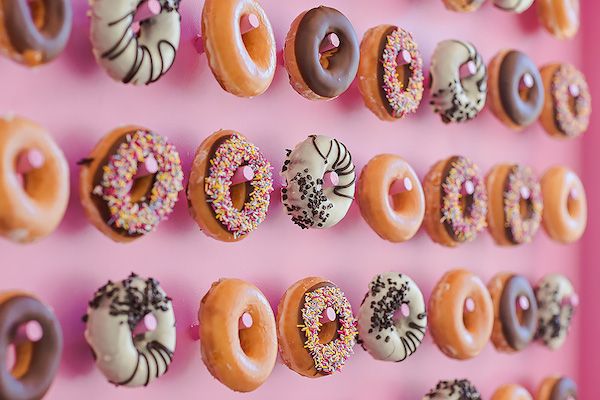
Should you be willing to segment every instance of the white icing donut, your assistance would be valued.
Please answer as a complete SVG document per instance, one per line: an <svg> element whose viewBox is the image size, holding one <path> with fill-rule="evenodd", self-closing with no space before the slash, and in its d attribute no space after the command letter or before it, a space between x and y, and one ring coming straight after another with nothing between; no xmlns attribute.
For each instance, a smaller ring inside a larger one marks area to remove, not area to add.
<svg viewBox="0 0 600 400"><path fill-rule="evenodd" d="M522 13L531 7L534 1L535 0L494 0L494 5L498 8L507 11L517 13Z"/></svg>
<svg viewBox="0 0 600 400"><path fill-rule="evenodd" d="M464 380L440 381L428 394L423 397L423 400L481 400L481 396L477 389L472 384L469 380L463 379Z"/></svg>
<svg viewBox="0 0 600 400"><path fill-rule="evenodd" d="M571 322L575 309L577 296L573 287L569 279L564 276L557 274L551 274L542 278L538 283L535 290L538 307L538 327L536 339L540 340L549 348L555 350L561 347L564 343L568 334Z"/></svg>
<svg viewBox="0 0 600 400"><path fill-rule="evenodd" d="M111 383L130 387L145 386L168 371L175 348L176 341L175 318L171 300L160 287L157 281L151 278L144 280L133 273L129 278L117 283L109 282L97 291L89 305L87 315L83 318L86 322L85 338L95 354L97 366ZM149 312L156 318L156 329L134 336L132 333L135 327Z"/></svg>
<svg viewBox="0 0 600 400"><path fill-rule="evenodd" d="M435 112L439 113L444 123L466 121L475 118L485 105L487 94L487 69L480 54L472 44L458 40L445 40L438 44L432 56L430 69L431 79L431 104ZM476 73L461 78L460 73L461 66L470 62L474 63Z"/></svg>
<svg viewBox="0 0 600 400"><path fill-rule="evenodd" d="M181 32L181 20L178 10L180 0L159 0L161 7L161 11L158 15L140 22L139 34L135 33L132 26L137 8L142 4L144 0L90 0L91 12L91 40L94 54L98 62L108 73L113 79L137 85L154 83L170 69L174 61L179 44Z"/></svg>
<svg viewBox="0 0 600 400"><path fill-rule="evenodd" d="M358 316L358 325L359 337L364 349L368 351L375 359L386 361L400 362L406 359L415 352L425 336L427 322L426 307L423 295L415 282L408 276L393 272L388 272L376 276L369 284L369 290L361 305ZM394 319L394 314L401 309L403 303L409 307L409 316Z"/></svg>
<svg viewBox="0 0 600 400"><path fill-rule="evenodd" d="M335 139L320 135L311 135L308 139L298 144L292 151L288 150L287 158L283 165L282 174L287 186L282 189L282 202L294 223L303 228L328 228L338 223L346 214L354 198L356 175L351 155L344 144ZM324 187L324 174L333 171L339 176L339 184L333 187Z"/></svg>

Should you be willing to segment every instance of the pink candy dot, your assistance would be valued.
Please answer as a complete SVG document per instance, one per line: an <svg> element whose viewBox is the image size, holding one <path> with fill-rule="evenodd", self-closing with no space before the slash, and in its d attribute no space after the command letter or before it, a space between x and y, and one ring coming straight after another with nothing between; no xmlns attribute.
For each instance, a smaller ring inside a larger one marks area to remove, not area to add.
<svg viewBox="0 0 600 400"><path fill-rule="evenodd" d="M321 322L323 323L327 323L332 322L336 320L337 316L334 309L330 307L328 307L323 313L321 318Z"/></svg>
<svg viewBox="0 0 600 400"><path fill-rule="evenodd" d="M408 64L412 62L412 58L410 54L410 52L405 49L403 49L398 53L397 60L397 64L400 65Z"/></svg>
<svg viewBox="0 0 600 400"><path fill-rule="evenodd" d="M535 82L533 76L529 73L525 73L522 78L521 82L524 88L529 88L529 89L533 87Z"/></svg>
<svg viewBox="0 0 600 400"><path fill-rule="evenodd" d="M471 195L474 193L475 189L475 187L472 181L468 180L467 180L464 185L464 189L466 194Z"/></svg>
<svg viewBox="0 0 600 400"><path fill-rule="evenodd" d="M253 325L253 319L250 313L244 312L240 318L239 323L239 329L247 329L252 327Z"/></svg>
<svg viewBox="0 0 600 400"><path fill-rule="evenodd" d="M519 296L518 299L518 304L521 309L527 311L525 310L529 310L530 306L530 304L529 299L525 296Z"/></svg>
<svg viewBox="0 0 600 400"><path fill-rule="evenodd" d="M464 308L466 312L473 312L475 309L475 303L473 299L469 297L465 301Z"/></svg>
<svg viewBox="0 0 600 400"><path fill-rule="evenodd" d="M573 97L578 97L580 94L580 89L578 85L572 84L568 87L570 95Z"/></svg>
<svg viewBox="0 0 600 400"><path fill-rule="evenodd" d="M528 187L523 186L520 190L521 197L526 200L527 200L530 198L531 194L530 190Z"/></svg>

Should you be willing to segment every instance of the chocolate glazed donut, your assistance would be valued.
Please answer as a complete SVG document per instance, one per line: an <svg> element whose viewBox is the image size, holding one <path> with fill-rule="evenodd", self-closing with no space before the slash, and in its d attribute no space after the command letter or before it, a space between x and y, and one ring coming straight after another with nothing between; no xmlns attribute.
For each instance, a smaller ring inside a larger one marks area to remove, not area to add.
<svg viewBox="0 0 600 400"><path fill-rule="evenodd" d="M537 302L531 286L527 280L523 277L518 275L514 275L507 280L500 299L500 318L502 325L503 334L509 346L518 351L524 349L532 340L535 334L537 326ZM519 318L517 307L517 300L522 296L526 297L529 303L529 308L526 310L521 310L522 318Z"/></svg>
<svg viewBox="0 0 600 400"><path fill-rule="evenodd" d="M13 339L18 326L29 321L37 321L43 329L43 337L37 342L26 342L16 346L17 357L15 365L11 371L5 367L0 369L0 399L20 400L41 399L49 388L59 367L63 343L60 325L56 317L49 308L36 299L24 294L11 295L0 304L0 359L5 360L7 355L7 350Z"/></svg>

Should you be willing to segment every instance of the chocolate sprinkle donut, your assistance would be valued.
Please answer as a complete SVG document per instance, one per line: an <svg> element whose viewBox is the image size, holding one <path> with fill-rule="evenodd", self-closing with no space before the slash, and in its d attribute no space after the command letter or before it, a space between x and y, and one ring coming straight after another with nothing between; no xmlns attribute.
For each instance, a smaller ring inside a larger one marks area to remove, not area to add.
<svg viewBox="0 0 600 400"><path fill-rule="evenodd" d="M462 380L444 381L440 381L436 386L436 387L423 397L423 400L481 400L481 396L477 389L472 384L469 380L463 379Z"/></svg>

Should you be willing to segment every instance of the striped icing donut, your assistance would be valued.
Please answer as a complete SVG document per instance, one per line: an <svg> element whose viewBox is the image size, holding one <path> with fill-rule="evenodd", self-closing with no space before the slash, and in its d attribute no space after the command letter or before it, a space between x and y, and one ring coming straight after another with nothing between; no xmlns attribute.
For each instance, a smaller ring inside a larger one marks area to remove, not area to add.
<svg viewBox="0 0 600 400"><path fill-rule="evenodd" d="M481 395L469 380L461 379L462 380L440 381L436 386L436 387L423 397L423 400L481 400Z"/></svg>
<svg viewBox="0 0 600 400"><path fill-rule="evenodd" d="M566 340L574 313L578 304L578 297L569 279L562 275L556 274L551 274L542 278L537 284L535 289L535 293L538 305L538 320L536 338L549 348L555 350L561 347Z"/></svg>
<svg viewBox="0 0 600 400"><path fill-rule="evenodd" d="M133 30L134 17L137 10L144 2L143 0L91 0L91 40L94 54L98 62L114 80L137 85L150 84L161 78L171 67L174 61L179 44L181 19L178 11L180 0L159 0L161 7L160 14L140 22L139 34Z"/></svg>
<svg viewBox="0 0 600 400"><path fill-rule="evenodd" d="M386 361L400 362L406 359L415 352L425 336L427 321L426 307L422 292L411 278L405 275L393 272L389 272L378 275L370 282L368 291L361 305L358 315L358 331L362 346L367 351L376 359ZM403 305L408 306L409 315L395 318L395 314L400 311Z"/></svg>
<svg viewBox="0 0 600 400"><path fill-rule="evenodd" d="M116 283L110 282L98 289L89 304L87 313L84 319L86 323L85 338L93 351L97 366L110 382L118 386L122 385L131 387L146 386L167 372L173 356L176 341L175 318L171 300L153 278L144 279L132 273L129 278ZM148 314L152 314L156 321L156 329L133 336L134 329Z"/></svg>
<svg viewBox="0 0 600 400"><path fill-rule="evenodd" d="M282 169L282 175L286 182L286 187L282 189L282 202L294 222L302 228L328 228L337 224L346 214L354 198L356 175L352 157L345 145L336 139L320 135L310 135L308 139L300 143L292 151L288 150L288 154ZM335 187L324 187L324 174L334 171L340 179Z"/></svg>
<svg viewBox="0 0 600 400"><path fill-rule="evenodd" d="M531 7L534 1L535 0L494 0L494 6L502 10L515 13L522 13Z"/></svg>

